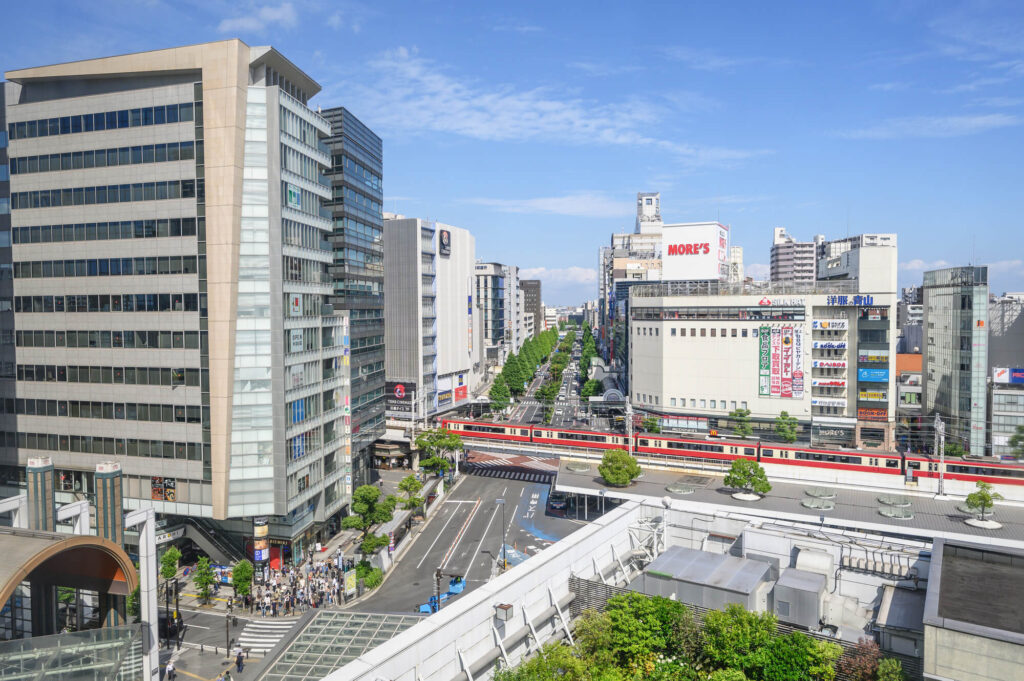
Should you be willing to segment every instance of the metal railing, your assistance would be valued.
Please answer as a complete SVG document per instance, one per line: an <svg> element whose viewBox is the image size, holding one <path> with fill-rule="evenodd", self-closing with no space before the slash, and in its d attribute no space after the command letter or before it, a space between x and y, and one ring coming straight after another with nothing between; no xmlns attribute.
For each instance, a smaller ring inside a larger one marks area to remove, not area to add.
<svg viewBox="0 0 1024 681"><path fill-rule="evenodd" d="M803 283L793 282L754 282L732 283L713 281L671 281L646 284L637 284L630 287L630 296L639 298L648 297L714 295L800 295L858 293L858 281L843 281Z"/></svg>

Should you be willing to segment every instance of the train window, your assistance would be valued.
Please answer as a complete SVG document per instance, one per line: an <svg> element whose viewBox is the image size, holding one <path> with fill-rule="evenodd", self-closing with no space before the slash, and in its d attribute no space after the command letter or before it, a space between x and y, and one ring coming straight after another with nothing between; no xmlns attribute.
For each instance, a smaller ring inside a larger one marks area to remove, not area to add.
<svg viewBox="0 0 1024 681"><path fill-rule="evenodd" d="M746 447L745 449L744 447L744 454L750 456L755 455L755 449L750 447Z"/></svg>
<svg viewBox="0 0 1024 681"><path fill-rule="evenodd" d="M929 463L928 466L928 470L931 471L937 471L939 466L935 463Z"/></svg>
<svg viewBox="0 0 1024 681"><path fill-rule="evenodd" d="M527 429L522 429L521 428L520 433L522 436L528 436L529 434L529 430Z"/></svg>
<svg viewBox="0 0 1024 681"><path fill-rule="evenodd" d="M899 461L890 459L886 460L886 467L891 468L895 468L899 467Z"/></svg>
<svg viewBox="0 0 1024 681"><path fill-rule="evenodd" d="M639 442L640 446L644 446L645 447L649 446L649 441L646 439L640 439Z"/></svg>
<svg viewBox="0 0 1024 681"><path fill-rule="evenodd" d="M920 470L922 464L918 461L911 461L909 462L908 463L908 467L916 470Z"/></svg>
<svg viewBox="0 0 1024 681"><path fill-rule="evenodd" d="M768 458L774 457L774 455L773 450L769 449L765 449L763 450L762 451L762 457L770 457Z"/></svg>

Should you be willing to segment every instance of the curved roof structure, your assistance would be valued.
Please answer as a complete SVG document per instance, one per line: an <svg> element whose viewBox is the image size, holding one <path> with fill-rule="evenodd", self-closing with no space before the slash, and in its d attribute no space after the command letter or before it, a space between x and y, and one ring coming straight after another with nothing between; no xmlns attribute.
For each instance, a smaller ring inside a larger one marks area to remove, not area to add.
<svg viewBox="0 0 1024 681"><path fill-rule="evenodd" d="M90 535L75 535L10 528L0 528L0 556L5 557L0 563L0 603L6 603L18 585L25 581L41 581L59 585L118 595L129 595L138 584L138 576L132 560L122 548L109 540Z"/></svg>

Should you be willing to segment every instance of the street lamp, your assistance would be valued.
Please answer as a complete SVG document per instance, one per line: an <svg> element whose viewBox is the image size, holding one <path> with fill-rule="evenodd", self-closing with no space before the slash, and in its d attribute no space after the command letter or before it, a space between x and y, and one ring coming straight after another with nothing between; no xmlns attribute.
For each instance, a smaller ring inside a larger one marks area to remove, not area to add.
<svg viewBox="0 0 1024 681"><path fill-rule="evenodd" d="M936 414L935 421L935 430L937 438L937 445L939 449L940 462L939 467L938 498L944 498L944 468L945 470L944 455L945 425L941 419L940 415Z"/></svg>
<svg viewBox="0 0 1024 681"><path fill-rule="evenodd" d="M496 505L500 505L502 509L502 545L501 549L502 559L502 573L507 566L506 545L505 503L505 498L500 498L495 500Z"/></svg>

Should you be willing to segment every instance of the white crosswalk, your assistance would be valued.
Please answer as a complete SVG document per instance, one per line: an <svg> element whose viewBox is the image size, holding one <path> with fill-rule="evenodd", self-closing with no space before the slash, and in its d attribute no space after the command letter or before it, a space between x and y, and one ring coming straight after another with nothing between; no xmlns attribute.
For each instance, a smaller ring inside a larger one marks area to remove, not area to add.
<svg viewBox="0 0 1024 681"><path fill-rule="evenodd" d="M239 636L238 643L241 647L249 649L251 655L266 655L296 624L298 618L257 618L246 625Z"/></svg>
<svg viewBox="0 0 1024 681"><path fill-rule="evenodd" d="M535 472L527 470L510 467L499 462L496 466L469 464L465 467L465 471L470 474L497 478L512 479L527 482L535 482L546 483L551 481L555 475L555 471L547 472Z"/></svg>

